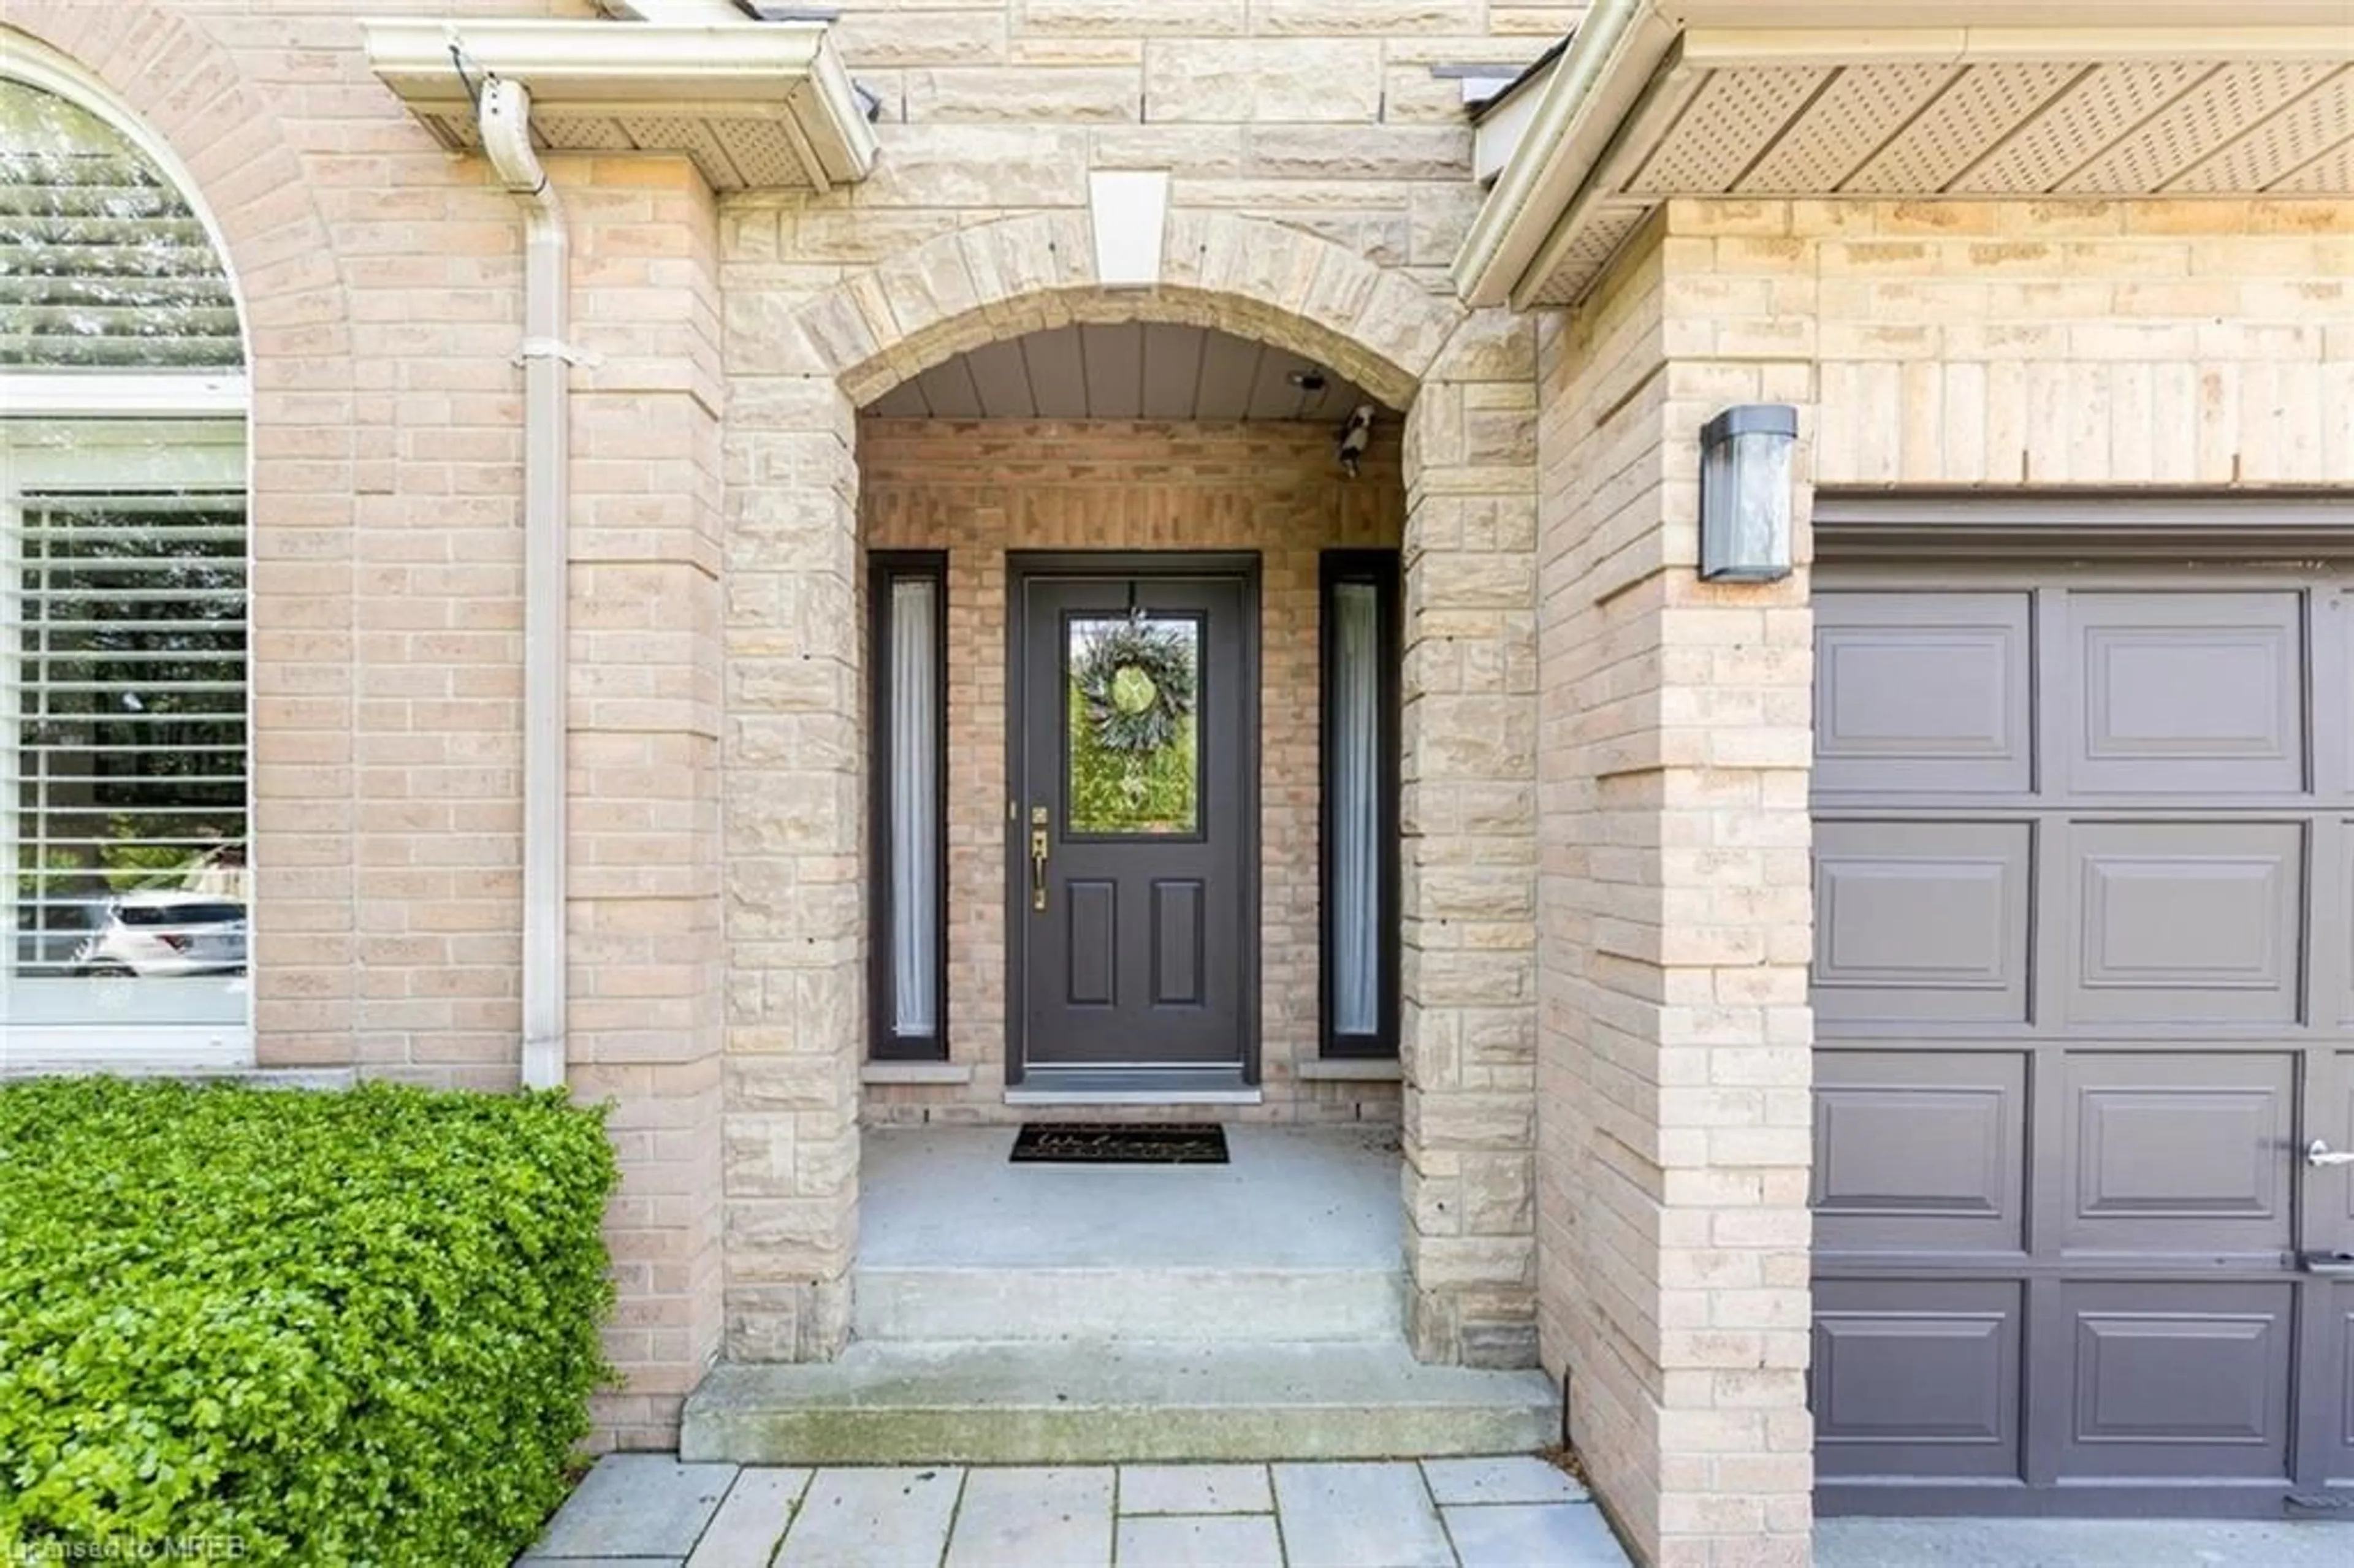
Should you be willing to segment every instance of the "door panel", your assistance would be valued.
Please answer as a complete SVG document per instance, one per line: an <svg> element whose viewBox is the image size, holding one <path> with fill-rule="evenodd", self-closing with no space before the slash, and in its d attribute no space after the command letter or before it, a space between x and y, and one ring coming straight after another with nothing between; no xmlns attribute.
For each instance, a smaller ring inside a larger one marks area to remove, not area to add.
<svg viewBox="0 0 2354 1568"><path fill-rule="evenodd" d="M2070 788L2077 793L2224 795L2294 791L2303 787L2303 597L2296 593L2097 593L2067 596L2077 664L2070 673L2076 691L2074 744L2068 763Z"/></svg>
<svg viewBox="0 0 2354 1568"><path fill-rule="evenodd" d="M2068 1011L2075 1021L2128 1022L2293 1023L2297 1015L2300 943L2306 901L2303 882L2304 834L2298 823L2151 822L2074 822L2070 833L2079 899Z"/></svg>
<svg viewBox="0 0 2354 1568"><path fill-rule="evenodd" d="M1030 570L1016 559L1013 643L1014 845L1013 1006L1017 1072L1059 1067L1246 1067L1251 974L1248 858L1255 851L1255 582L1240 570L1209 571L1106 554L1074 569Z"/></svg>
<svg viewBox="0 0 2354 1568"><path fill-rule="evenodd" d="M1202 976L1206 937L1204 917L1205 900L1204 885L1196 880L1164 879L1155 882L1152 888L1153 958L1151 996L1161 1005L1199 1005L1203 999Z"/></svg>
<svg viewBox="0 0 2354 1568"><path fill-rule="evenodd" d="M1819 661L1815 788L1822 793L2014 792L2030 787L2031 595L2015 592L1941 595L1925 604L1921 595L1852 593L1817 605Z"/></svg>
<svg viewBox="0 0 2354 1568"><path fill-rule="evenodd" d="M2018 1054L1855 1053L1829 1055L1818 1065L1813 1171L1816 1246L1820 1252L2016 1252L2024 1245L2022 1149L2025 1133L2025 1058Z"/></svg>
<svg viewBox="0 0 2354 1568"><path fill-rule="evenodd" d="M2062 1475L2071 1478L2287 1478L2288 1415L2293 1338L2291 1287L2139 1281L2071 1286L2065 1295L2071 1329L2073 1418L2062 1452Z"/></svg>
<svg viewBox="0 0 2354 1568"><path fill-rule="evenodd" d="M1817 948L1814 1004L1823 1017L1897 1022L2023 1022L2027 1007L2030 831L2025 824L1847 821L1822 823L1816 839Z"/></svg>
<svg viewBox="0 0 2354 1568"><path fill-rule="evenodd" d="M2292 1138L2297 1060L2291 1054L2074 1054L2067 1066L2072 1124L2064 1155L2071 1204L2062 1240L2067 1251L2142 1255L2226 1253L2276 1255L2291 1245L2290 1191L2298 1172L2284 1154Z"/></svg>
<svg viewBox="0 0 2354 1568"><path fill-rule="evenodd" d="M1846 1281L1818 1284L1814 1340L1813 1399L1819 1471L1826 1477L2013 1478L2020 1474L2020 1377L2022 1302L2016 1284L1981 1282Z"/></svg>
<svg viewBox="0 0 2354 1568"><path fill-rule="evenodd" d="M1823 1511L2278 1513L2290 1498L2354 1485L2354 1275L2330 1276L2317 1253L2354 1250L2354 1167L2307 1165L2310 1141L2354 1150L2354 817L2341 586L2330 572L2052 573L1941 567L1923 575L1831 565L1818 577L1816 842L1816 1413Z"/></svg>

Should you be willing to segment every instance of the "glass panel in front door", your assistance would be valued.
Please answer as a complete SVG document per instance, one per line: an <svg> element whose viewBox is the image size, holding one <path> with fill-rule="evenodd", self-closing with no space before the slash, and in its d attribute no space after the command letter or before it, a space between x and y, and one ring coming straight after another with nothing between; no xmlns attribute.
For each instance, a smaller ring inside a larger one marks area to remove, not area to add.
<svg viewBox="0 0 2354 1568"><path fill-rule="evenodd" d="M1191 836L1199 832L1202 758L1197 713L1200 686L1201 623L1195 617L1137 614L1110 618L1074 616L1067 620L1065 638L1066 796L1066 832L1079 836Z"/></svg>

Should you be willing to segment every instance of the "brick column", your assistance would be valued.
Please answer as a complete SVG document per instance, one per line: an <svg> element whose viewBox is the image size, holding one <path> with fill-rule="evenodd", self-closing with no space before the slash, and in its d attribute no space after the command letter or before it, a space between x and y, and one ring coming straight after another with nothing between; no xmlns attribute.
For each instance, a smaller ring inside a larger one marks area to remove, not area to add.
<svg viewBox="0 0 2354 1568"><path fill-rule="evenodd" d="M1536 810L1535 453L1532 331L1527 323L1491 312L1458 329L1407 416L1402 807L1404 1146L1411 1343L1421 1360L1491 1366L1526 1366L1535 1361L1533 1192Z"/></svg>
<svg viewBox="0 0 2354 1568"><path fill-rule="evenodd" d="M555 174L572 213L577 308L572 335L588 355L573 375L569 634L569 1081L579 1097L616 1101L610 1127L622 1167L622 1186L607 1224L620 1298L606 1344L627 1383L600 1408L602 1424L617 1446L656 1448L674 1444L678 1409L719 1345L721 1320L719 746L719 387L716 211L695 168L677 159L569 161Z"/></svg>
<svg viewBox="0 0 2354 1568"><path fill-rule="evenodd" d="M1803 1564L1808 1556L1811 1431L1803 1386L1808 1349L1809 892L1810 626L1804 571L1783 584L1717 588L1696 581L1698 430L1728 403L1797 402L1810 428L1812 366L1775 360L1780 340L1751 334L1756 356L1714 355L1711 323L1737 310L1706 263L1710 248L1653 233L1567 323L1547 326L1541 373L1543 673L1539 1232L1545 1366L1567 1376L1571 1434L1604 1499L1644 1557L1658 1565Z"/></svg>

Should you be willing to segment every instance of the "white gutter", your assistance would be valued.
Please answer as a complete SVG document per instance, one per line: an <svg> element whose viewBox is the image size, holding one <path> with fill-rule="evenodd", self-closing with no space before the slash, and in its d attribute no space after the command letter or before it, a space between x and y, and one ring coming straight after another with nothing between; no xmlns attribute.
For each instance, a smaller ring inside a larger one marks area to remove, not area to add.
<svg viewBox="0 0 2354 1568"><path fill-rule="evenodd" d="M567 1058L566 1010L567 635L568 482L568 238L562 207L531 144L529 91L519 82L491 78L482 86L478 111L482 148L505 188L524 201L526 228L523 339L518 356L525 369L524 469L525 599L522 1079L525 1088L554 1088L566 1083Z"/></svg>
<svg viewBox="0 0 2354 1568"><path fill-rule="evenodd" d="M673 134L663 127L699 121L720 137L788 138L813 185L856 183L871 172L877 154L876 138L826 24L814 22L757 23L731 10L732 23L672 23L482 17L456 24L415 16L362 20L371 69L447 143L452 120L461 131L477 117L464 83L450 63L453 27L472 71L530 84L546 151L683 151L685 144L637 143L631 126L650 123L656 137ZM588 142L567 142L585 122L600 133Z"/></svg>
<svg viewBox="0 0 2354 1568"><path fill-rule="evenodd" d="M1567 209L1617 125L1618 116L1595 113L1596 84L1628 75L1619 68L1639 41L1663 49L1674 34L1651 13L1652 0L1598 0L1588 12L1549 79L1526 133L1479 211L1451 270L1458 293L1473 307L1505 303L1558 217Z"/></svg>

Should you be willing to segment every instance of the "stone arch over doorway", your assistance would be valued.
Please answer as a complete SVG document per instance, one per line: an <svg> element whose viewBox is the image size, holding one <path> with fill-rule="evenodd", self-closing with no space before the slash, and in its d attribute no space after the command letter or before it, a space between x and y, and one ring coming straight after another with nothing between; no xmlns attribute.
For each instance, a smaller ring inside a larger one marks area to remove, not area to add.
<svg viewBox="0 0 2354 1568"><path fill-rule="evenodd" d="M1097 282L1086 214L1021 215L959 229L811 292L731 296L726 524L727 719L723 751L729 1002L725 1119L727 1355L752 1361L825 1359L845 1340L857 1224L859 1077L864 1035L864 768L856 410L959 352L1073 322L1185 322L1268 343L1336 368L1405 415L1406 506L1402 743L1404 1186L1414 1349L1426 1361L1534 1365L1535 401L1533 328L1501 313L1468 313L1419 281L1302 229L1238 215L1172 213L1157 287L1113 290Z"/></svg>

